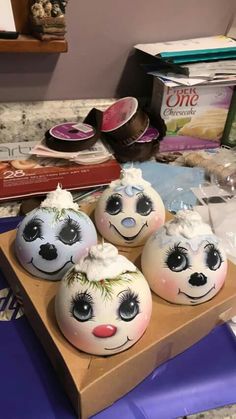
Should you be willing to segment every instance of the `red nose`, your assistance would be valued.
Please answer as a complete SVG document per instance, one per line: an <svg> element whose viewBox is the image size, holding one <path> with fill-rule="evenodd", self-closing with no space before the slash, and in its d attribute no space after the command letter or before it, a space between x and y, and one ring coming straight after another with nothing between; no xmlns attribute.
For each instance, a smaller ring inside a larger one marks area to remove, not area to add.
<svg viewBox="0 0 236 419"><path fill-rule="evenodd" d="M113 336L116 333L117 329L115 326L107 324L103 324L105 325L100 325L94 328L92 332L94 336L101 338L105 338Z"/></svg>

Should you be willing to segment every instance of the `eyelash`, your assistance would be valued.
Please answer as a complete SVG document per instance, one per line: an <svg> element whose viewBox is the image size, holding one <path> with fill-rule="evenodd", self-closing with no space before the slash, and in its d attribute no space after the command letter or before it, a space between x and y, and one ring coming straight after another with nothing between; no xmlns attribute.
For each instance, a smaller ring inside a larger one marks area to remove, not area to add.
<svg viewBox="0 0 236 419"><path fill-rule="evenodd" d="M79 224L80 223L78 223L74 220L69 217L71 216L68 216L63 223L62 227L60 231L67 226L71 227L75 227L74 228L80 237L81 233L81 228ZM60 239L60 236L58 235L55 237L58 239Z"/></svg>
<svg viewBox="0 0 236 419"><path fill-rule="evenodd" d="M42 220L36 217L35 217L30 221L29 221L27 225L25 227L26 229L28 225L32 223L34 223L34 225L38 227L40 235L37 237L41 239L41 240L45 238L44 237L41 233L42 233L42 228L43 224Z"/></svg>
<svg viewBox="0 0 236 419"><path fill-rule="evenodd" d="M223 262L223 258L221 253L219 249L218 248L217 246L212 243L208 243L205 247L207 254L210 250L214 250L218 252L221 262L221 263Z"/></svg>
<svg viewBox="0 0 236 419"><path fill-rule="evenodd" d="M187 264L187 269L192 267L192 266L189 261L188 252L187 250L179 245L180 243L176 244L174 244L172 248L171 246L166 252L166 259L165 257L164 267L168 266L167 265L166 260L167 262L168 258L173 252L178 251L183 254L186 258Z"/></svg>
<svg viewBox="0 0 236 419"><path fill-rule="evenodd" d="M152 199L145 193L140 193L138 196L138 200L142 198L145 198L152 203Z"/></svg>
<svg viewBox="0 0 236 419"><path fill-rule="evenodd" d="M120 297L119 300L120 305L125 301L130 300L128 299L132 299L134 300L139 304L140 304L139 297L138 299L138 294L135 293L129 289L125 291L124 291Z"/></svg>
<svg viewBox="0 0 236 419"><path fill-rule="evenodd" d="M70 306L70 313L73 318L73 308L75 304L79 302L84 301L90 304L93 309L94 303L92 296L86 291L85 292L79 293L73 297L72 298ZM96 316L92 315L91 319L95 317Z"/></svg>
<svg viewBox="0 0 236 419"><path fill-rule="evenodd" d="M117 198L121 203L121 196L118 194L113 194L107 198L106 203L106 207L112 199Z"/></svg>
<svg viewBox="0 0 236 419"><path fill-rule="evenodd" d="M81 231L80 225L74 220L69 217L71 216L68 216L65 221L64 224L65 225L69 225L74 227L74 229L75 227L77 231Z"/></svg>
<svg viewBox="0 0 236 419"><path fill-rule="evenodd" d="M179 245L179 243L174 245L172 246L174 247L170 247L166 252L166 255L167 257L172 253L175 251L179 251L185 255L186 257L188 254L187 250Z"/></svg>

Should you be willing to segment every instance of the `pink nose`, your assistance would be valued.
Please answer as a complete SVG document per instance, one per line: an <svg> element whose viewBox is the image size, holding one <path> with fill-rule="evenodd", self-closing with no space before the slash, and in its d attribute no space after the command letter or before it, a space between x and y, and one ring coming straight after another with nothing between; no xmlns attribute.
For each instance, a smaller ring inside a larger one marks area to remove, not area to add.
<svg viewBox="0 0 236 419"><path fill-rule="evenodd" d="M94 328L92 332L94 336L101 338L105 338L113 336L116 333L117 329L115 326L107 324L103 324L105 325L100 325Z"/></svg>

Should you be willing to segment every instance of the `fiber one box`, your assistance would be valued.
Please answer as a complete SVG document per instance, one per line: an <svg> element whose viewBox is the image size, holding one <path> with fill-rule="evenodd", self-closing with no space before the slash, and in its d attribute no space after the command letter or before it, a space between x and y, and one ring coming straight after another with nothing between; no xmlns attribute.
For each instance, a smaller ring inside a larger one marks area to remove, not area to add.
<svg viewBox="0 0 236 419"><path fill-rule="evenodd" d="M125 351L115 355L105 357L93 356L82 352L75 348L63 337L57 325L54 312L54 301L59 283L54 281L47 281L32 276L21 267L14 256L13 246L16 233L14 230L0 235L0 264L4 275L14 292L20 293L23 302L25 313L51 361L80 419L85 419L110 405L128 392L152 372L156 367L185 350L206 335L217 325L228 320L236 314L236 266L230 263L227 278L224 286L218 294L211 300L197 306L182 306L169 303L153 294L153 310L150 323L144 335L134 346ZM142 247L134 248L120 248L120 253L127 257L140 267L140 255L142 251ZM90 208L80 208L93 216Z"/></svg>
<svg viewBox="0 0 236 419"><path fill-rule="evenodd" d="M153 78L153 88L151 104L151 111L154 116L160 114L164 120L167 128L166 135L160 143L160 152L169 151L176 151L192 149L202 149L219 147L223 133L230 105L233 92L233 85L214 84L210 84L190 86L181 86L169 81L163 81L157 77Z"/></svg>

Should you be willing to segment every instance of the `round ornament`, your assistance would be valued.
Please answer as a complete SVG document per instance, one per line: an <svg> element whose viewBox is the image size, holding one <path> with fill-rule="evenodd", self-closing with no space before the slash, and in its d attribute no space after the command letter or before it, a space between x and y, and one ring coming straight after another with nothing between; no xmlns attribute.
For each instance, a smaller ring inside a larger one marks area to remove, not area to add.
<svg viewBox="0 0 236 419"><path fill-rule="evenodd" d="M80 350L95 355L111 355L126 350L137 342L146 330L150 320L152 308L152 300L150 288L142 273L125 257L118 254L118 250L110 243L96 245L91 247L88 255L80 260L71 270L67 272L60 284L55 303L56 316L59 327L67 340Z"/></svg>
<svg viewBox="0 0 236 419"><path fill-rule="evenodd" d="M159 194L152 188L151 184L143 179L141 169L131 168L122 171L120 179L113 181L110 185L103 193L97 203L95 210L95 223L97 228L102 236L111 243L119 245L132 246L142 245L153 232L158 228L163 225L165 218L165 210L163 202Z"/></svg>
<svg viewBox="0 0 236 419"><path fill-rule="evenodd" d="M95 227L90 218L84 212L80 211L78 205L73 202L72 196L69 192L58 187L55 191L49 193L44 201L42 201L39 207L28 213L20 224L17 231L15 243L15 253L21 265L34 276L50 280L57 280L61 279L69 268L79 261L81 257L88 253L89 247L97 243L97 236Z"/></svg>
<svg viewBox="0 0 236 419"><path fill-rule="evenodd" d="M223 285L226 277L227 269L227 260L224 250L221 245L220 240L212 231L210 226L202 221L201 217L197 212L189 210L184 210L178 212L175 218L165 224L149 238L144 247L141 258L142 270L151 288L157 295L170 302L178 304L196 305L207 301L213 298L219 291Z"/></svg>

